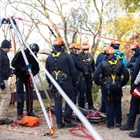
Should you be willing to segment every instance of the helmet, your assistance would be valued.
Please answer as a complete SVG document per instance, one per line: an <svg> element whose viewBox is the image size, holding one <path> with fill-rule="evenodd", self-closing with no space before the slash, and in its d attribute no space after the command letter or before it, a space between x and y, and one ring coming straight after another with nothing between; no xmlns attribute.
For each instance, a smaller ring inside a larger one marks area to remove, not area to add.
<svg viewBox="0 0 140 140"><path fill-rule="evenodd" d="M80 50L80 46L76 43L72 43L69 47L69 49L75 49L73 48L78 49Z"/></svg>
<svg viewBox="0 0 140 140"><path fill-rule="evenodd" d="M83 44L82 42L82 49L89 49L89 47L88 43L84 42Z"/></svg>
<svg viewBox="0 0 140 140"><path fill-rule="evenodd" d="M30 46L30 48L33 52L33 53L37 54L39 51L39 46L35 43L31 43L33 44L30 44L29 48Z"/></svg>
<svg viewBox="0 0 140 140"><path fill-rule="evenodd" d="M132 44L134 45L130 46L130 49L133 50L134 50L139 47L137 44Z"/></svg>
<svg viewBox="0 0 140 140"><path fill-rule="evenodd" d="M121 42L115 40L113 41L112 41L110 46L111 46L115 49L119 49L120 43Z"/></svg>
<svg viewBox="0 0 140 140"><path fill-rule="evenodd" d="M109 46L108 46L104 48L103 52L106 54L114 54L115 52L113 47Z"/></svg>
<svg viewBox="0 0 140 140"><path fill-rule="evenodd" d="M104 48L105 47L110 45L111 43L111 41L109 40L105 40L103 43Z"/></svg>
<svg viewBox="0 0 140 140"><path fill-rule="evenodd" d="M53 42L53 46L58 46L64 44L64 40L63 42L62 38L58 37L56 38L55 38Z"/></svg>
<svg viewBox="0 0 140 140"><path fill-rule="evenodd" d="M137 98L140 98L140 89L136 87L132 92L133 96Z"/></svg>

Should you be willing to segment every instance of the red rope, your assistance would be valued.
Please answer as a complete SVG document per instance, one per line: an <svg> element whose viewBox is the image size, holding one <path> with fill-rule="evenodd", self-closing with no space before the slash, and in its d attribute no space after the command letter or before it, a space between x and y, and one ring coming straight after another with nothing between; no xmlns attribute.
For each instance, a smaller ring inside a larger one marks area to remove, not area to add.
<svg viewBox="0 0 140 140"><path fill-rule="evenodd" d="M78 137L85 138L92 140L95 140L88 132L86 128L82 125L81 124L76 127L69 129L69 132L73 135ZM81 131L85 134L80 134L75 131Z"/></svg>
<svg viewBox="0 0 140 140"><path fill-rule="evenodd" d="M38 22L33 22L36 24L38 24L48 26L54 28L61 29L62 30L66 30L70 32L78 32L76 33L90 36L94 36L96 35L94 34L86 33L73 30L64 28L62 27L55 26L51 26L47 24ZM98 38L106 39L112 41L116 41L123 42L128 44L132 44L131 45L135 43L131 42L128 42L120 40L119 40L112 38L105 37L101 36L96 36ZM16 19L28 22L32 22L33 21L23 19L19 17L15 17Z"/></svg>

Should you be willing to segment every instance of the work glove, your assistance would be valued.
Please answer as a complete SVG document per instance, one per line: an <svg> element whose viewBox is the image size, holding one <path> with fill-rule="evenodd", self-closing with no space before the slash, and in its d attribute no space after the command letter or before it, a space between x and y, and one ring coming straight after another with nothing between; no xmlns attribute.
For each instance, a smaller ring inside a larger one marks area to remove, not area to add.
<svg viewBox="0 0 140 140"><path fill-rule="evenodd" d="M76 82L73 82L73 88L76 89L78 85L78 81L74 81Z"/></svg>
<svg viewBox="0 0 140 140"><path fill-rule="evenodd" d="M2 89L5 89L5 84L3 80L0 85L1 90Z"/></svg>
<svg viewBox="0 0 140 140"><path fill-rule="evenodd" d="M15 69L12 69L11 67L9 75L11 78L15 72Z"/></svg>
<svg viewBox="0 0 140 140"><path fill-rule="evenodd" d="M137 85L133 83L131 87L130 93L132 94L133 90L137 87Z"/></svg>
<svg viewBox="0 0 140 140"><path fill-rule="evenodd" d="M137 86L137 85L133 83L131 87L131 90L134 90Z"/></svg>
<svg viewBox="0 0 140 140"><path fill-rule="evenodd" d="M25 65L22 69L23 74L24 73L28 72L29 67L31 70L32 66L30 63L29 65Z"/></svg>

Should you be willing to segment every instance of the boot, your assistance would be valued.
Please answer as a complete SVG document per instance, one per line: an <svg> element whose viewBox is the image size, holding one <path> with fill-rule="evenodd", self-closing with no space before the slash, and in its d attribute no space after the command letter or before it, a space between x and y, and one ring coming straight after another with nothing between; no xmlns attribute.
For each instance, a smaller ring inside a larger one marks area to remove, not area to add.
<svg viewBox="0 0 140 140"><path fill-rule="evenodd" d="M26 115L29 116L31 116L39 118L40 117L36 115L32 112L30 112Z"/></svg>

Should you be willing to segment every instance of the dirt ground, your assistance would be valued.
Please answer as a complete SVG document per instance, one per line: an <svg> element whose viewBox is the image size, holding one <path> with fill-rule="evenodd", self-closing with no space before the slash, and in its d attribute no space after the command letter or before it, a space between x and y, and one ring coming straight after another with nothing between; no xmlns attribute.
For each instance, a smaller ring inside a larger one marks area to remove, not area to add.
<svg viewBox="0 0 140 140"><path fill-rule="evenodd" d="M84 135L83 137L75 136L70 132L70 128L57 129L55 121L54 124L55 138L52 138L52 136L48 136L48 135L45 136L43 135L49 132L48 126L43 116L44 115L40 115L40 119L39 117L40 122L40 126L31 128L29 127L25 127L17 125L13 127L12 127L9 125L0 125L0 140L26 140L30 139L35 140L54 140L52 139L61 140L85 140L89 138L84 138ZM92 124L94 128L104 140L131 140L134 138L129 137L129 132L131 131L120 131L119 128L110 129L106 128L106 126L105 122L102 122L98 123L92 123ZM129 104L131 96L130 95L129 90L128 88L124 88L124 95L122 101L123 119L122 125L123 124L126 122L127 118L127 114L129 111ZM84 134L81 129L78 128L79 130L72 131L78 134ZM16 119L14 114L12 110L14 109L10 108L11 112L11 118L15 120ZM135 129L136 131L136 127L135 125ZM137 125L137 122L136 123Z"/></svg>

